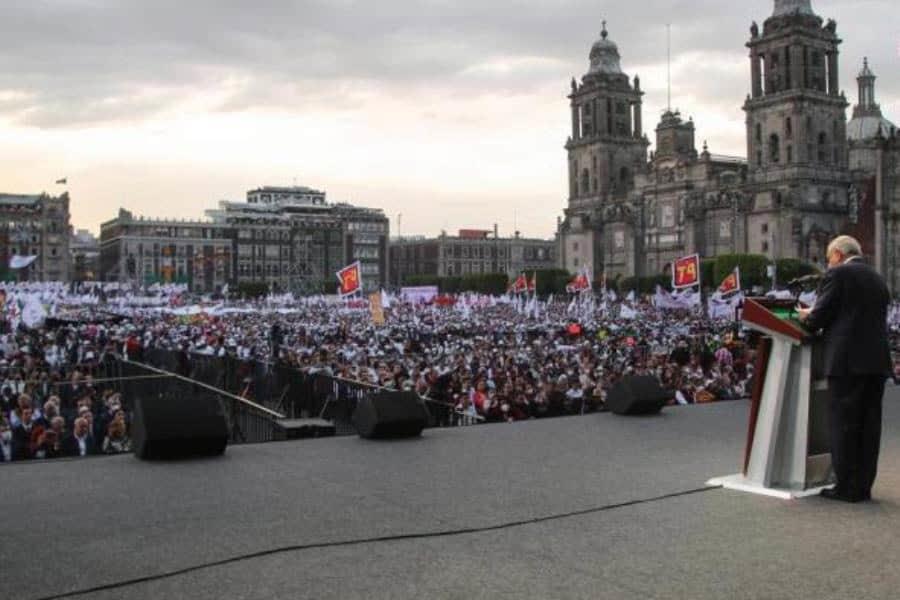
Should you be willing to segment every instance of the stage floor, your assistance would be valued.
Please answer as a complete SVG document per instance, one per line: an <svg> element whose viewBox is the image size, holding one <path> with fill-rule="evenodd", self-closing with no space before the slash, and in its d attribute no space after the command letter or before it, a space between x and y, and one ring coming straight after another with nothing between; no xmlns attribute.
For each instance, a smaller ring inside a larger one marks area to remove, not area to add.
<svg viewBox="0 0 900 600"><path fill-rule="evenodd" d="M900 574L890 566L900 549L900 390L890 387L886 396L881 468L872 503L849 505L816 498L787 501L704 487L707 478L737 472L745 439L748 402L666 409L660 417L626 418L608 414L428 431L419 440L369 441L349 437L230 447L224 458L166 463L145 463L128 456L0 467L0 598L37 599L87 591L75 597L97 600L128 598L338 598L685 598L898 598Z"/></svg>

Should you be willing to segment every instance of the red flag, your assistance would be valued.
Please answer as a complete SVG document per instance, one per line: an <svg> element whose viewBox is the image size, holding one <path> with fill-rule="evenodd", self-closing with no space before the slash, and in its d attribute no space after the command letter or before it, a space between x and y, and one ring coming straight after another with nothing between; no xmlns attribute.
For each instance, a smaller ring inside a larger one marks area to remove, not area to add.
<svg viewBox="0 0 900 600"><path fill-rule="evenodd" d="M699 255L696 254L688 257L681 258L675 261L672 267L672 285L673 289L682 289L698 285L700 282L700 264Z"/></svg>
<svg viewBox="0 0 900 600"><path fill-rule="evenodd" d="M536 277L536 272L534 272L528 284L528 291L532 293L536 292L536 284L537 286Z"/></svg>
<svg viewBox="0 0 900 600"><path fill-rule="evenodd" d="M528 282L526 277L524 273L522 273L515 280L510 287L510 291L513 293L522 293L528 291Z"/></svg>
<svg viewBox="0 0 900 600"><path fill-rule="evenodd" d="M342 296L348 296L356 293L361 290L361 279L360 264L358 261L336 272L339 283L338 293Z"/></svg>
<svg viewBox="0 0 900 600"><path fill-rule="evenodd" d="M591 286L586 270L581 270L575 277L566 287L567 293L575 293L589 290Z"/></svg>
<svg viewBox="0 0 900 600"><path fill-rule="evenodd" d="M735 267L735 269L723 280L718 289L719 294L724 295L741 290L739 267Z"/></svg>

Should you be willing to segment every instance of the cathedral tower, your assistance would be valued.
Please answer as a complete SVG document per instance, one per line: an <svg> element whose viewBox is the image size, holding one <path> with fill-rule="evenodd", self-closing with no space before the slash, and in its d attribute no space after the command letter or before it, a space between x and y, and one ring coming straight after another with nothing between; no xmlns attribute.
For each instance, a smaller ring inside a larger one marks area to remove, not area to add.
<svg viewBox="0 0 900 600"><path fill-rule="evenodd" d="M750 189L753 205L749 229L749 251L776 257L795 257L822 263L825 249L823 242L841 230L847 210L849 177L848 170L846 115L847 101L839 89L839 43L834 20L823 21L813 10L810 0L775 0L773 13L764 23L762 30L753 22L749 43L751 66L751 92L745 103Z"/></svg>
<svg viewBox="0 0 900 600"><path fill-rule="evenodd" d="M564 268L574 272L586 267L597 277L610 264L621 265L621 272L633 270L635 236L623 228L627 219L626 201L634 187L634 175L645 168L648 142L644 135L642 123L642 95L639 77L631 78L621 70L619 48L610 40L604 21L600 39L593 44L590 54L590 67L579 83L572 78L570 100L572 132L565 146L568 154L569 196L566 217L561 229L561 257ZM614 231L606 226L614 222L622 225Z"/></svg>

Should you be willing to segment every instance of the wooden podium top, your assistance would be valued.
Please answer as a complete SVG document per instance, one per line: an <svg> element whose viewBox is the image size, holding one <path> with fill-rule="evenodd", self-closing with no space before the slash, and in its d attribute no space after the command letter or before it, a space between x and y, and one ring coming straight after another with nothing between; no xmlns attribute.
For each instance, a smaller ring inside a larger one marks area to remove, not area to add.
<svg viewBox="0 0 900 600"><path fill-rule="evenodd" d="M742 313L742 321L748 326L756 330L769 335L785 338L797 343L802 343L811 337L809 331L797 322L786 318L781 317L774 313L772 309L792 309L795 304L794 300L788 301L772 301L761 298L749 298L744 301Z"/></svg>

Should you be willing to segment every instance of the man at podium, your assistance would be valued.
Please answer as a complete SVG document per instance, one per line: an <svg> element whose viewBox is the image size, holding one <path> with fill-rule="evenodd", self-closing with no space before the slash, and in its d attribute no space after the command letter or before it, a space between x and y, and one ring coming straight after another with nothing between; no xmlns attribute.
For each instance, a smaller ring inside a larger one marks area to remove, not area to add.
<svg viewBox="0 0 900 600"><path fill-rule="evenodd" d="M832 462L837 482L835 487L825 489L820 494L826 498L851 502L869 500L876 474L881 432L882 400L886 378L893 374L887 332L887 316L890 294L882 277L870 266L863 262L861 247L858 241L848 236L839 236L830 243L827 250L828 269L822 280L814 307L810 309L798 308L798 317L812 331L823 331L824 349L824 373L827 377L830 392L829 411Z"/></svg>

